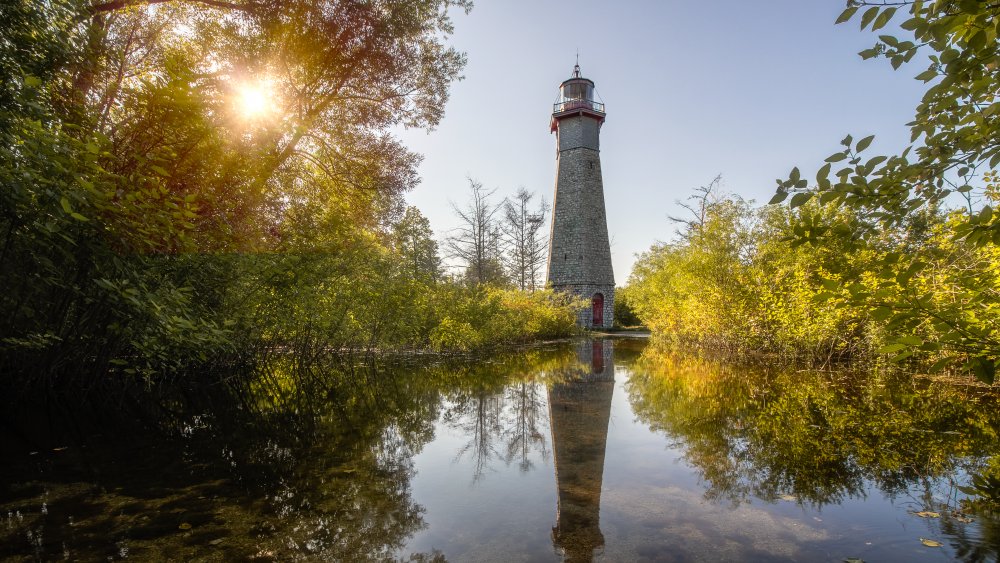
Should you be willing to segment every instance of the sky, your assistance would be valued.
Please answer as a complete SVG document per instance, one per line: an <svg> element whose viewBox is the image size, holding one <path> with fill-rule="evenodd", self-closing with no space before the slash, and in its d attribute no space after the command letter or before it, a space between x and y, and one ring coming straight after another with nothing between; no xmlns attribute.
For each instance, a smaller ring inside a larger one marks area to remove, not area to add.
<svg viewBox="0 0 1000 563"><path fill-rule="evenodd" d="M478 0L471 13L454 12L455 32L448 42L469 56L463 80L453 84L444 119L435 131L409 130L399 133L405 144L425 157L418 170L423 181L406 198L429 219L439 240L459 225L449 202L464 205L468 197L468 176L497 191L498 200L522 186L552 202L556 168L555 136L549 132L549 120L560 83L571 75L577 51L583 76L593 80L608 114L601 133L601 160L615 281L620 286L626 283L637 254L673 237L676 227L667 217L685 214L677 203L721 173L724 191L765 204L774 193L776 178L785 178L795 165L810 179L846 135L877 135L870 154L890 154L902 150L910 139L907 126L924 89L913 77L927 68L922 54L895 72L884 59L863 61L856 52L874 45L875 35L858 30L858 21L833 25L845 4L842 0L716 0L711 2L671 0L620 0L616 2L533 0Z"/></svg>

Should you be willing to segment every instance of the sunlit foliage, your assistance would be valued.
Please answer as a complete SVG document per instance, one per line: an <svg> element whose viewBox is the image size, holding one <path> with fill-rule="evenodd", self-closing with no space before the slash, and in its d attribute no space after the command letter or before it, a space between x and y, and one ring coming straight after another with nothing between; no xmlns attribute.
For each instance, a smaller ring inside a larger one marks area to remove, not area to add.
<svg viewBox="0 0 1000 563"><path fill-rule="evenodd" d="M321 353L379 352L432 346L432 331L447 318L474 324L477 348L553 333L549 328L530 328L535 320L546 326L548 301L524 319L515 298L489 310L462 309L457 303L475 300L443 279L429 226L415 209L404 213L403 194L417 183L418 156L404 148L390 131L399 126L435 128L442 116L450 84L458 79L466 58L447 44L452 16L472 7L468 1L434 0L370 2L360 0L196 2L28 0L0 5L0 351L0 377L15 396L110 397L109 388L126 394L161 383L196 380L261 361L270 354L289 353L306 363ZM506 320L462 316L497 313Z"/></svg>
<svg viewBox="0 0 1000 563"><path fill-rule="evenodd" d="M881 33L875 47L861 52L862 58L885 57L897 69L923 51L929 56L929 67L915 77L929 84L911 126L913 145L895 156L864 156L875 136L842 139L842 150L830 156L817 173L812 187L797 167L780 184L772 205L790 198L788 207L755 209L736 198L721 198L690 209L701 213L698 221L685 221L679 241L656 246L641 258L632 278L637 312L651 327L676 340L703 344L742 354L778 352L824 362L839 359L888 357L918 370L961 370L992 382L1000 356L1000 237L993 209L997 201L995 166L1000 162L996 117L1000 52L997 34L1000 8L990 3L957 1L884 3L850 0L838 23L859 20L862 29L881 30L906 10L910 16L896 22L909 39Z"/></svg>
<svg viewBox="0 0 1000 563"><path fill-rule="evenodd" d="M944 224L933 228L934 250L926 252L919 246L886 253L857 275L842 276L835 286L851 294L844 307L875 305L895 337L884 350L902 359L929 350L940 354L938 367L954 364L992 381L1000 355L998 316L997 245L1000 241L1000 228L993 209L997 200L994 170L1000 162L998 108L1000 48L997 31L1000 24L1000 7L993 3L954 0L885 2L850 0L836 23L859 22L861 29L880 33L875 46L860 53L862 59L886 58L895 70L917 61L923 52L928 67L914 76L928 86L910 125L912 145L897 155L865 155L875 136L842 139L843 149L830 156L816 174L814 187L795 168L788 179L779 181L779 192L771 202L782 201L790 195L793 209L813 199L849 212L858 222L848 231L802 219L793 234L796 244L843 247L849 252L861 251L874 239L894 234L903 243L902 234L948 205L957 207ZM880 280L871 291L858 289L866 277ZM934 291L944 285L948 292Z"/></svg>

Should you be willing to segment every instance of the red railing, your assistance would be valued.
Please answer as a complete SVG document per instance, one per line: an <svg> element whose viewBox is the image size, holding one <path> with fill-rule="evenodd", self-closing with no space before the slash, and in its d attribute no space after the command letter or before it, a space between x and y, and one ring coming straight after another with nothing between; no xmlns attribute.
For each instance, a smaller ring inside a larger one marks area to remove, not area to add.
<svg viewBox="0 0 1000 563"><path fill-rule="evenodd" d="M553 113L560 113L580 109L594 111L604 113L604 104L590 100L576 99L572 99L556 103L554 105Z"/></svg>

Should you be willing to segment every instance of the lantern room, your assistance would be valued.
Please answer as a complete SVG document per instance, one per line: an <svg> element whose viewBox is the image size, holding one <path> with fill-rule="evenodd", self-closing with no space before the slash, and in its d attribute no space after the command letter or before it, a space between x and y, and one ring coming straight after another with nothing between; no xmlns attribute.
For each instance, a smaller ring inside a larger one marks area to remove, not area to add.
<svg viewBox="0 0 1000 563"><path fill-rule="evenodd" d="M551 122L551 129L555 132L559 118L577 115L588 115L603 122L605 116L604 109L604 104L595 100L595 85L593 81L582 77L579 65L574 66L573 76L562 83L560 87L559 97L553 108L553 114Z"/></svg>

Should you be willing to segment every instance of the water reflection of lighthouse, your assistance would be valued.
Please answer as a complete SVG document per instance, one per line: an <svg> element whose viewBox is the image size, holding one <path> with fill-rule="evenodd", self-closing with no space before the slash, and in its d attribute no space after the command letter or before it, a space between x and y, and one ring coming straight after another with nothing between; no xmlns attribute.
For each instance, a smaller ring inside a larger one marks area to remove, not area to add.
<svg viewBox="0 0 1000 563"><path fill-rule="evenodd" d="M607 434L614 383L613 343L609 340L588 340L578 345L577 353L581 366L566 375L565 381L552 386L549 391L549 410L558 494L557 520L552 532L553 544L565 554L565 562L591 561L595 550L603 547L604 540L599 521L601 492Z"/></svg>

